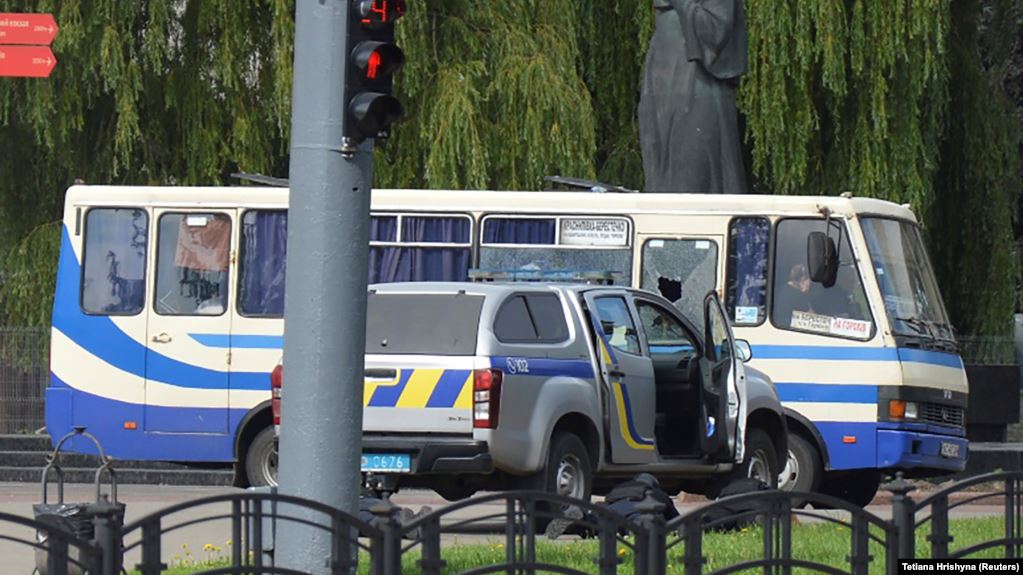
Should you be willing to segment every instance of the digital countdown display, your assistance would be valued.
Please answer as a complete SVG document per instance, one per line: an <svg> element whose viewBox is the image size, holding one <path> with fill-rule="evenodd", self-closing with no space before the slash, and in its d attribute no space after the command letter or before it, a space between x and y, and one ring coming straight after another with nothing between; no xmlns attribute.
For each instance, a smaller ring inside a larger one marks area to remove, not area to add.
<svg viewBox="0 0 1023 575"><path fill-rule="evenodd" d="M358 12L361 24L371 28L376 28L392 24L405 13L405 5L403 0L360 0L358 7Z"/></svg>

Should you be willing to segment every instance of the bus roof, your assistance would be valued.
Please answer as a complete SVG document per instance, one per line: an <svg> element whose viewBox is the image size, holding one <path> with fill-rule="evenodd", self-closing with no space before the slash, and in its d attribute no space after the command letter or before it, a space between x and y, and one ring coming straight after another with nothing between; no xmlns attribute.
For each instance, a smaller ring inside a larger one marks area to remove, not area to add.
<svg viewBox="0 0 1023 575"><path fill-rule="evenodd" d="M769 215L817 214L825 207L837 216L877 215L917 221L909 207L878 199L836 196L744 195L661 193L631 193L576 191L513 191L377 189L374 193L374 210L405 209L415 205L417 209L433 211L487 210L491 211L599 213L709 213ZM100 205L190 207L285 207L287 200L287 188L252 186L224 187L185 187L76 185L68 189L66 200L67 205ZM429 203L418 205L428 193ZM527 204L523 203L523 195L531 196Z"/></svg>

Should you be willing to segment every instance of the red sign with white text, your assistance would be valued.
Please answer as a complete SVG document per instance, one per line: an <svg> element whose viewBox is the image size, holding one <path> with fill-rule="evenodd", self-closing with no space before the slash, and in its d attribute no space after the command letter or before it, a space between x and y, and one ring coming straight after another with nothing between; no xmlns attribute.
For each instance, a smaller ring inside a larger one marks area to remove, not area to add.
<svg viewBox="0 0 1023 575"><path fill-rule="evenodd" d="M0 44L42 45L49 46L57 34L59 29L52 14L22 13L0 13Z"/></svg>
<svg viewBox="0 0 1023 575"><path fill-rule="evenodd" d="M22 77L45 78L49 76L57 62L50 48L46 46L10 46L0 45L0 77Z"/></svg>

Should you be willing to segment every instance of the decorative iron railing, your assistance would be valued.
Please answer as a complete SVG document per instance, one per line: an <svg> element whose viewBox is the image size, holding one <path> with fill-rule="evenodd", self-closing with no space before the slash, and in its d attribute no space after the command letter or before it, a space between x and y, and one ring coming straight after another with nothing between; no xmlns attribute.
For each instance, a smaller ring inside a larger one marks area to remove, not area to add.
<svg viewBox="0 0 1023 575"><path fill-rule="evenodd" d="M94 536L87 539L60 525L0 513L0 521L34 528L41 536L22 539L1 536L38 552L40 572L46 575L118 575L124 569L147 575L157 575L167 569L165 538L201 523L222 522L235 544L221 563L196 568L195 573L303 575L303 571L277 564L274 551L275 533L298 526L317 530L330 540L330 554L323 563L332 575L362 572L377 575L412 573L435 575L454 572L447 555L454 547L449 538L454 534L486 534L499 542L501 559L462 570L459 574L512 573L614 574L622 571L646 575L683 572L687 575L722 575L758 569L766 575L789 573L794 569L836 574L898 573L898 560L923 557L954 559L986 553L1008 558L1023 558L1023 472L992 473L960 481L917 501L911 497L914 485L900 478L884 487L891 493L891 520L826 495L776 491L761 491L716 500L665 522L662 504L650 497L638 503L636 516L624 517L605 506L541 492L522 491L494 493L468 499L403 521L400 509L385 502L372 509L373 520L361 519L320 503L275 493L249 491L204 498L175 505L121 527L119 510L101 501L87 511L95 522ZM958 536L950 530L950 514L986 499L1002 504L1003 537L951 546ZM849 535L839 556L828 562L808 558L795 550L796 530L792 523L823 523ZM557 562L559 554L539 553L544 526L561 517L571 520L569 533L586 535L594 540L582 552L592 569L579 569L579 557L567 564ZM756 556L711 561L705 538L724 529L747 530L762 543ZM916 549L918 534L929 542L928 548Z"/></svg>

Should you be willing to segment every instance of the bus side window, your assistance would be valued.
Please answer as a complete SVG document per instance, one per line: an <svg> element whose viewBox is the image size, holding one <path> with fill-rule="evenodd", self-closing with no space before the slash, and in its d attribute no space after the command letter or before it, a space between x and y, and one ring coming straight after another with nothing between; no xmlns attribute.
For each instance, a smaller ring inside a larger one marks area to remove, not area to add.
<svg viewBox="0 0 1023 575"><path fill-rule="evenodd" d="M772 322L779 328L861 340L870 339L874 334L874 326L861 279L843 220L831 220L831 229L827 231L824 219L788 218L779 221L776 228L774 284L772 294ZM807 238L812 231L828 232L837 245L839 260L837 278L834 285L827 287L810 279L807 267Z"/></svg>
<svg viewBox="0 0 1023 575"><path fill-rule="evenodd" d="M420 281L467 281L471 255L472 219L467 215L398 214L391 216L375 213L372 218L369 258L369 283L380 283Z"/></svg>
<svg viewBox="0 0 1023 575"><path fill-rule="evenodd" d="M210 213L168 213L159 217L155 310L162 315L222 315L227 309L231 222L227 215Z"/></svg>
<svg viewBox="0 0 1023 575"><path fill-rule="evenodd" d="M242 316L261 317L283 317L286 267L285 260L287 233L287 210L250 210L245 212L242 221L240 249L238 311Z"/></svg>
<svg viewBox="0 0 1023 575"><path fill-rule="evenodd" d="M148 238L148 216L144 210L129 208L94 208L89 210L86 216L81 294L81 307L85 313L109 315L136 315L143 309Z"/></svg>
<svg viewBox="0 0 1023 575"><path fill-rule="evenodd" d="M732 220L729 227L729 241L726 265L726 308L734 325L759 325L766 319L768 272L768 250L770 235L770 222L767 218L757 217L737 217Z"/></svg>
<svg viewBox="0 0 1023 575"><path fill-rule="evenodd" d="M703 298L716 287L718 247L715 241L704 239L649 239L643 244L642 257L641 288L661 295L670 301L677 307L702 330L703 307Z"/></svg>

